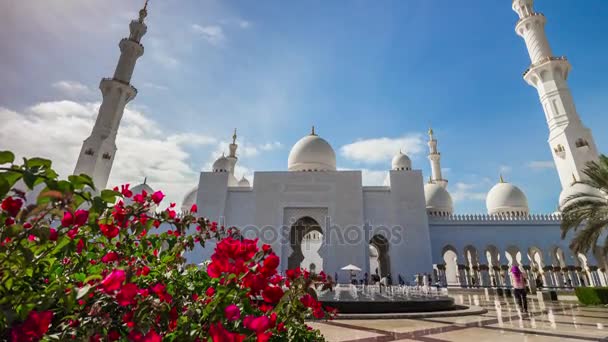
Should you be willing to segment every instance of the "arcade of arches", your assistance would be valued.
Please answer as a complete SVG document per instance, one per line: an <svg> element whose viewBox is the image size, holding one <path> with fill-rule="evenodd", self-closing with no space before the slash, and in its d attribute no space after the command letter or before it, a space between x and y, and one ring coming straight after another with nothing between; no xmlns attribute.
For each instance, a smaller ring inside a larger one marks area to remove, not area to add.
<svg viewBox="0 0 608 342"><path fill-rule="evenodd" d="M582 254L567 256L560 247L554 247L546 252L534 245L526 249L521 249L516 246L509 246L503 251L493 245L486 246L482 251L471 245L466 246L463 250L459 251L451 245L446 245L441 252L443 263L434 265L435 280L444 286L457 287L507 287L512 286L508 270L513 266L519 266L527 276L531 288L541 287L550 288L567 288L581 286L608 286L608 274L605 261L600 266L590 265L586 256Z"/></svg>

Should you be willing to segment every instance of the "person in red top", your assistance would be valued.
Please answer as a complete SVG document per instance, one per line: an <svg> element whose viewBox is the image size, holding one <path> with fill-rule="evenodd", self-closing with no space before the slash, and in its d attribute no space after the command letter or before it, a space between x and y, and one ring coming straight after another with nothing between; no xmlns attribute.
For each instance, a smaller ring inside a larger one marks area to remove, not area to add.
<svg viewBox="0 0 608 342"><path fill-rule="evenodd" d="M511 266L511 279L513 286L514 290L514 294L517 303L520 308L524 313L528 313L528 307L526 289L526 277L517 266Z"/></svg>

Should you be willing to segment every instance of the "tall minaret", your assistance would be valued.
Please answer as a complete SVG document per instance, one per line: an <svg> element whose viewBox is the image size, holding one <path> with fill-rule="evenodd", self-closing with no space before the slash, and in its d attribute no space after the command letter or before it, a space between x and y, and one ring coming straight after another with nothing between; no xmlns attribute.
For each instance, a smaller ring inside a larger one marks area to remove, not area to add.
<svg viewBox="0 0 608 342"><path fill-rule="evenodd" d="M569 88L567 83L567 79L571 66L566 58L553 56L544 28L547 18L541 13L535 12L533 6L534 0L513 0L512 7L520 18L515 27L516 33L524 39L531 59L531 65L523 74L524 81L537 89L550 131L548 140L563 190L571 185L572 174L578 179L585 178L583 171L587 162L597 160L598 154L595 143L590 130L583 125L578 114Z"/></svg>
<svg viewBox="0 0 608 342"><path fill-rule="evenodd" d="M441 168L440 163L441 154L437 151L437 141L434 137L434 133L431 127L428 132L429 138L428 144L429 148L429 153L428 158L430 161L431 167L431 171L432 175L430 179L430 182L441 185L443 188L447 188L448 181L442 178Z"/></svg>
<svg viewBox="0 0 608 342"><path fill-rule="evenodd" d="M230 174L234 174L234 172L235 166L238 160L236 153L238 146L236 143L237 135L237 131L235 127L234 132L232 138L232 142L229 146L229 155L230 156L226 157L229 161L231 166Z"/></svg>
<svg viewBox="0 0 608 342"><path fill-rule="evenodd" d="M147 31L147 27L144 21L147 15L147 0L144 7L140 10L138 19L130 22L130 36L121 40L119 44L121 54L113 78L106 78L102 79L99 86L103 96L103 100L94 126L91 134L84 142L73 174L87 174L92 178L97 189L105 189L108 180L117 148L115 143L117 133L126 104L137 96L137 90L130 83L137 59L143 55L144 48L140 41Z"/></svg>

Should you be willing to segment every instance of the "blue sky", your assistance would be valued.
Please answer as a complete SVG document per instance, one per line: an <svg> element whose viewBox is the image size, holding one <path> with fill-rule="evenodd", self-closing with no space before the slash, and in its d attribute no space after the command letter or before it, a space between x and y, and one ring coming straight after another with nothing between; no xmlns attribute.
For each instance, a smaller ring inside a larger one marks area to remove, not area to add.
<svg viewBox="0 0 608 342"><path fill-rule="evenodd" d="M206 168L225 147L234 127L238 127L242 149L239 172L250 177L254 170L285 170L289 148L315 124L318 133L332 144L337 153L339 168L363 169L366 184L381 184L393 153L402 148L409 152L415 167L429 175L424 132L433 125L442 155L442 164L459 213L485 212L484 196L500 174L526 191L533 212L553 212L560 188L547 143L548 131L536 92L520 78L530 62L522 39L513 32L517 18L508 1L499 0L316 1L296 2L270 1L151 0L144 56L139 60L132 83L139 89L139 96L130 104L118 144L117 165L110 182L139 182L146 175L153 186L166 189L175 202L197 182L197 172ZM119 53L117 42L128 33L128 22L141 6L140 1L103 0L48 2L25 0L0 3L0 78L4 82L0 96L0 115L9 127L31 127L33 137L14 137L0 133L0 147L13 149L24 155L42 155L58 160L57 167L64 173L71 172L82 140L89 133L101 95L96 88L100 78L112 75ZM608 45L603 43L608 29L608 1L536 0L536 9L547 16L547 33L555 55L567 55L573 66L569 81L581 119L593 132L600 152L608 151L608 137L601 133L608 123L607 106Z"/></svg>

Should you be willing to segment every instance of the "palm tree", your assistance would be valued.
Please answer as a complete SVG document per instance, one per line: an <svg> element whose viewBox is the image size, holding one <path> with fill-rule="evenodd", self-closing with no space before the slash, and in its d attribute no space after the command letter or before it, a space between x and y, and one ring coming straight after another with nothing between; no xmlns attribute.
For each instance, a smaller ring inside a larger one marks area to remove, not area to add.
<svg viewBox="0 0 608 342"><path fill-rule="evenodd" d="M578 185L580 192L575 193L570 196L562 203L562 220L561 224L562 240L572 230L575 235L571 242L570 246L573 252L586 254L589 251L596 251L596 246L602 255L608 256L608 212L608 157L602 154L597 161L588 162L583 173L587 176L586 179L574 182L573 186ZM601 237L604 241L598 241Z"/></svg>

